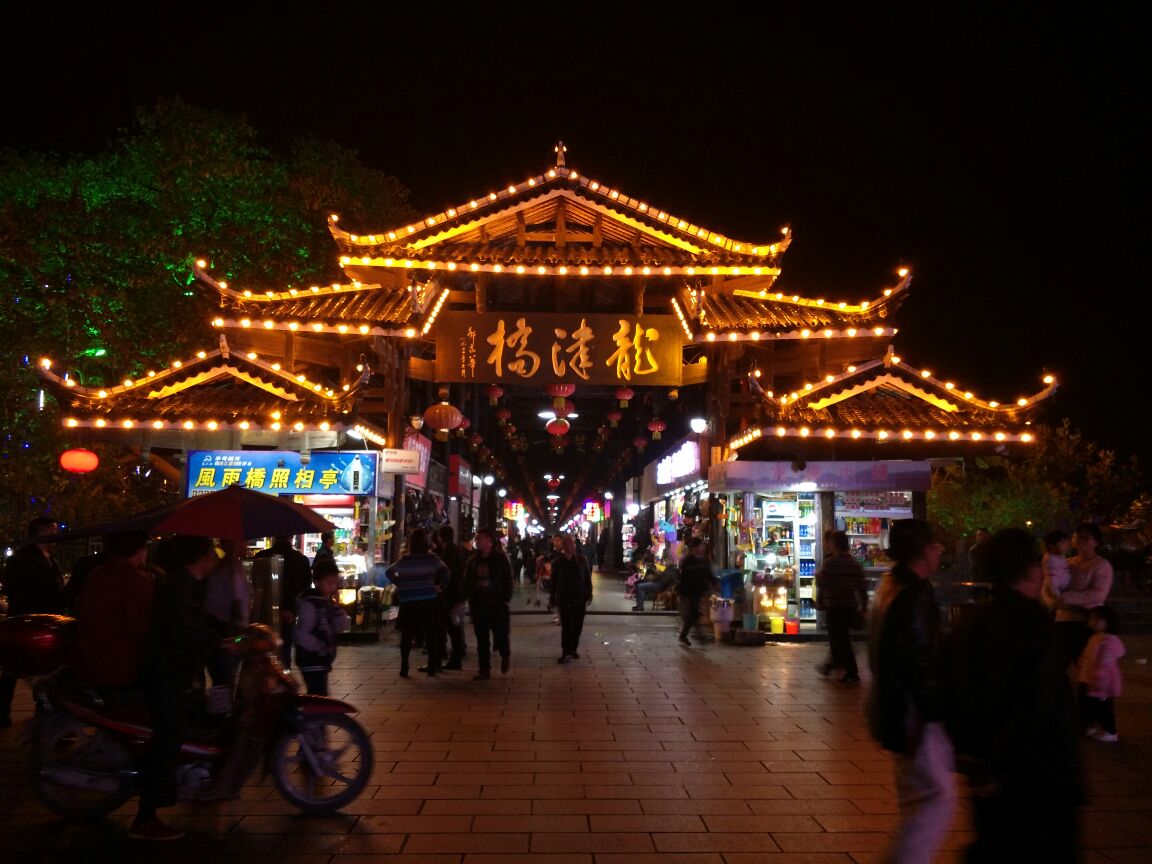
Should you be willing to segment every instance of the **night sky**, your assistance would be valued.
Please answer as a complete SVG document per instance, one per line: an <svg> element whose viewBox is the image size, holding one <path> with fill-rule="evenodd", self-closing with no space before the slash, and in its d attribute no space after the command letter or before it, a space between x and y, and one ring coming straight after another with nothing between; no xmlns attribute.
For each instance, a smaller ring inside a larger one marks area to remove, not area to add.
<svg viewBox="0 0 1152 864"><path fill-rule="evenodd" d="M67 4L5 4L1 146L62 152L99 150L140 104L175 94L196 105L244 115L273 149L306 135L333 139L406 184L419 211L433 212L551 167L556 139L566 142L570 166L635 197L737 239L768 243L788 223L796 234L777 285L787 292L850 302L875 297L902 264L914 268L912 293L896 317L898 354L985 397L1005 401L1039 390L1046 371L1063 382L1053 407L1102 444L1152 457L1147 433L1148 363L1148 162L1152 100L1142 74L1150 32L1145 4L1038 13L964 4L914 4L904 10L825 6L806 14L771 3L758 13L720 4L469 4L462 17L448 18L449 4L234 4L226 14L202 3L158 17L144 7Z"/></svg>

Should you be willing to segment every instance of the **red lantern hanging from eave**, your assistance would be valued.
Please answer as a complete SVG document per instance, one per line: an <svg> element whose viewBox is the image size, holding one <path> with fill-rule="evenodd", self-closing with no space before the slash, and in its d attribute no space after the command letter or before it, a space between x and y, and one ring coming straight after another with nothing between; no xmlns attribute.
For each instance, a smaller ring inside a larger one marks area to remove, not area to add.
<svg viewBox="0 0 1152 864"><path fill-rule="evenodd" d="M614 409L606 413L607 418L610 422L612 428L615 428L623 417L623 413L618 410Z"/></svg>
<svg viewBox="0 0 1152 864"><path fill-rule="evenodd" d="M666 428L666 422L658 418L652 418L648 424L648 428L652 435L652 440L661 440L661 434Z"/></svg>
<svg viewBox="0 0 1152 864"><path fill-rule="evenodd" d="M558 488L560 484L559 480L555 478L547 480L547 484L549 488L554 490Z"/></svg>
<svg viewBox="0 0 1152 864"><path fill-rule="evenodd" d="M627 387L621 387L616 390L615 396L619 401L619 406L624 408L628 407L630 400L634 398L635 394L631 388Z"/></svg>
<svg viewBox="0 0 1152 864"><path fill-rule="evenodd" d="M486 389L486 394L488 397L490 406L496 406L499 400L504 394L503 388L498 385L489 385Z"/></svg>
<svg viewBox="0 0 1152 864"><path fill-rule="evenodd" d="M551 435L559 437L567 434L570 430L570 425L568 421L562 417L558 417L549 421L546 425L546 431Z"/></svg>
<svg viewBox="0 0 1152 864"><path fill-rule="evenodd" d="M642 436L636 436L633 440L633 445L638 452L642 452L648 445L648 439Z"/></svg>
<svg viewBox="0 0 1152 864"><path fill-rule="evenodd" d="M446 402L439 402L426 409L423 416L425 423L435 430L437 440L444 441L448 440L449 432L459 426L463 419L462 413L454 406Z"/></svg>
<svg viewBox="0 0 1152 864"><path fill-rule="evenodd" d="M467 429L469 429L471 424L469 419L467 417L463 417L459 426L457 427L456 432L457 437L464 438Z"/></svg>
<svg viewBox="0 0 1152 864"><path fill-rule="evenodd" d="M545 392L549 395L553 397L553 405L556 412L561 415L565 412L565 400L575 392L575 385L570 383L550 383L545 388Z"/></svg>
<svg viewBox="0 0 1152 864"><path fill-rule="evenodd" d="M494 414L500 426L505 426L512 415L512 412L507 407L503 407L496 410Z"/></svg>
<svg viewBox="0 0 1152 864"><path fill-rule="evenodd" d="M478 433L472 433L468 439L471 450L476 450L483 442L483 437Z"/></svg>
<svg viewBox="0 0 1152 864"><path fill-rule="evenodd" d="M59 459L59 463L63 469L73 473L84 474L95 470L99 464L99 457L92 451L81 448L76 448L63 452Z"/></svg>

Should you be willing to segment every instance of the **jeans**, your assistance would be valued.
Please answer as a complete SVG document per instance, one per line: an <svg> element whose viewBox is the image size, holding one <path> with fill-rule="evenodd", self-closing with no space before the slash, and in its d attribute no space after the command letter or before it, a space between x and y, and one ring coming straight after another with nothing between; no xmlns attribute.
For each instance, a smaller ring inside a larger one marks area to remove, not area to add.
<svg viewBox="0 0 1152 864"><path fill-rule="evenodd" d="M855 607L839 606L825 608L825 622L828 633L831 656L830 664L834 668L841 668L849 675L858 675L858 668L851 641L851 628L857 613Z"/></svg>
<svg viewBox="0 0 1152 864"><path fill-rule="evenodd" d="M941 722L924 723L918 746L913 754L895 754L896 782L901 819L891 848L886 859L894 864L930 864L940 849L953 817L956 805L956 790L953 776L954 762L953 746Z"/></svg>
<svg viewBox="0 0 1152 864"><path fill-rule="evenodd" d="M578 652L579 643L582 632L586 610L585 603L559 605L559 613L561 628L562 656L569 656Z"/></svg>
<svg viewBox="0 0 1152 864"><path fill-rule="evenodd" d="M697 637L701 638L699 627L700 609L702 597L680 596L680 612L682 619L682 626L680 634L681 641L687 639L690 630L697 627Z"/></svg>
<svg viewBox="0 0 1152 864"><path fill-rule="evenodd" d="M649 593L657 593L663 589L660 582L641 581L635 585L635 598L636 596L635 608L640 609L644 607Z"/></svg>
<svg viewBox="0 0 1152 864"><path fill-rule="evenodd" d="M502 657L510 656L510 614L508 604L498 603L494 605L471 604L471 614L477 645L478 666L480 671L491 671L491 652L493 648Z"/></svg>

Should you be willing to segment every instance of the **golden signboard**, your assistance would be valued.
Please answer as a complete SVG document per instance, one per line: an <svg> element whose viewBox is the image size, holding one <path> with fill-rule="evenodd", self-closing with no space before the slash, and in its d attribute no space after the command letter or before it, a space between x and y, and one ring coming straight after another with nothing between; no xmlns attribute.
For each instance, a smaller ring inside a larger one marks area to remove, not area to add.
<svg viewBox="0 0 1152 864"><path fill-rule="evenodd" d="M436 319L436 380L443 382L513 383L554 383L680 386L682 373L682 332L674 316L609 314L489 312L481 315L462 312L444 312Z"/></svg>

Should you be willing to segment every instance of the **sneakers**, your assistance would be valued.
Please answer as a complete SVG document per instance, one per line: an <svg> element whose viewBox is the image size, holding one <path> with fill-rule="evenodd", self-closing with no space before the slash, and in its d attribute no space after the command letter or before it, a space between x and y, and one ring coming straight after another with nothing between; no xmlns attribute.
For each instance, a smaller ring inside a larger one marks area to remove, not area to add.
<svg viewBox="0 0 1152 864"><path fill-rule="evenodd" d="M851 684L858 683L862 680L858 674L847 673L840 678L841 683Z"/></svg>
<svg viewBox="0 0 1152 864"><path fill-rule="evenodd" d="M688 637L684 636L680 636L679 641L680 643L687 646L691 646L692 644Z"/></svg>
<svg viewBox="0 0 1152 864"><path fill-rule="evenodd" d="M1092 736L1096 741L1104 743L1115 743L1119 741L1118 734L1116 733L1109 733L1104 731L1100 731Z"/></svg>
<svg viewBox="0 0 1152 864"><path fill-rule="evenodd" d="M502 655L501 661L500 668L501 673L503 674L508 672L510 668L510 655Z"/></svg>
<svg viewBox="0 0 1152 864"><path fill-rule="evenodd" d="M571 655L565 654L558 658L557 663L562 664L566 664L572 659Z"/></svg>
<svg viewBox="0 0 1152 864"><path fill-rule="evenodd" d="M184 832L166 824L157 818L153 817L142 821L134 822L128 832L128 836L133 839L152 841L167 841L180 839L186 836Z"/></svg>
<svg viewBox="0 0 1152 864"><path fill-rule="evenodd" d="M644 607L642 606L634 606L631 611L638 612L642 612L644 611Z"/></svg>
<svg viewBox="0 0 1152 864"><path fill-rule="evenodd" d="M490 677L490 672L487 670L482 670L475 675L474 675L472 680L477 681L488 680Z"/></svg>

